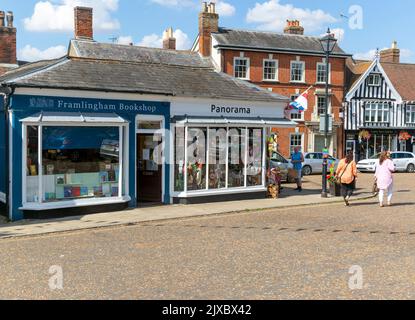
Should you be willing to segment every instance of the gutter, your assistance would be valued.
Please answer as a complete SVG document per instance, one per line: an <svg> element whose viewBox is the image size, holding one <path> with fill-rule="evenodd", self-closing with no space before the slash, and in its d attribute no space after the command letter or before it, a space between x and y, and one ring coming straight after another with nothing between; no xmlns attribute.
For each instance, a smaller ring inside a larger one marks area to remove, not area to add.
<svg viewBox="0 0 415 320"><path fill-rule="evenodd" d="M10 135L9 114L11 99L15 91L15 86L4 86L4 85L0 88L0 92L4 94L6 98L6 102L4 105L5 129L5 183L6 205L6 211L10 219L10 196L9 198L10 192L10 158L11 156L9 152L10 148L9 139Z"/></svg>
<svg viewBox="0 0 415 320"><path fill-rule="evenodd" d="M248 51L266 52L281 53L299 54L302 55L324 56L324 53L322 51L318 51L308 50L304 51L292 49L275 48L265 47L253 47L249 46L231 45L219 44L213 47L219 49L237 50ZM333 53L329 56L336 58L348 58L353 56L352 54L342 53Z"/></svg>

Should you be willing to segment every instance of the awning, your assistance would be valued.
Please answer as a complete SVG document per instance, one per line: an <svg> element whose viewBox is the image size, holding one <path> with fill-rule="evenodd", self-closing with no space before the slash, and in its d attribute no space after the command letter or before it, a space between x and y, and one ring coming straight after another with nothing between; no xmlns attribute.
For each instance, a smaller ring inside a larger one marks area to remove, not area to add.
<svg viewBox="0 0 415 320"><path fill-rule="evenodd" d="M78 113L60 112L41 112L28 117L21 120L20 121L24 123L58 123L71 123L78 124L82 123L101 124L115 124L119 125L128 123L128 121L114 113L84 113L76 112Z"/></svg>
<svg viewBox="0 0 415 320"><path fill-rule="evenodd" d="M171 119L173 123L186 125L187 124L193 124L208 125L212 124L216 125L245 125L277 127L296 127L296 123L290 120L283 118L274 118L252 117L253 118L244 117L240 118L236 117L205 117L183 116L176 116Z"/></svg>

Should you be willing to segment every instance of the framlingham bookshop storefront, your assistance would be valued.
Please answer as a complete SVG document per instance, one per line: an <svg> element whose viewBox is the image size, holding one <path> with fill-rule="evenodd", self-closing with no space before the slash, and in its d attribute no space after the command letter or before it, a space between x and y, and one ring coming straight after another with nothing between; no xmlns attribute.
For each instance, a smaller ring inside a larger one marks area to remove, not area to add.
<svg viewBox="0 0 415 320"><path fill-rule="evenodd" d="M271 127L291 127L295 125L291 121L283 119L283 107L285 103L255 102L170 97L167 101L150 101L158 98L153 96L143 101L121 100L86 97L54 96L48 92L47 96L16 94L11 96L9 117L8 121L10 126L8 167L3 165L2 177L9 171L9 191L2 185L2 194L9 199L9 213L11 220L18 220L28 216L36 217L42 213L75 209L81 207L96 208L117 206L117 210L127 206L135 207L140 203L193 203L266 197L267 138ZM122 98L129 95L115 95ZM109 93L102 97L111 97Z"/></svg>
<svg viewBox="0 0 415 320"><path fill-rule="evenodd" d="M10 180L9 197L10 217L14 220L22 219L27 212L35 213L46 210L106 205L127 204L136 206L138 197L141 201L170 202L169 188L162 188L169 185L169 165L157 165L162 161L152 158L162 152L155 152L161 143L168 153L168 145L154 139L154 132L169 128L170 106L168 102L117 100L45 96L12 95L9 116L10 130L9 163ZM157 185L148 184L152 179L156 175ZM140 190L142 194L137 194L135 190ZM141 157L135 158L139 152Z"/></svg>

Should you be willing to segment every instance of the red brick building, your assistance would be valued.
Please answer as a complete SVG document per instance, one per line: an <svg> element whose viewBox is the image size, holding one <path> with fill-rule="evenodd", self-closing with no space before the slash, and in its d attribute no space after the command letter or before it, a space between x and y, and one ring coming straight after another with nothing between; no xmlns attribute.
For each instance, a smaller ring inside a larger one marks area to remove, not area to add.
<svg viewBox="0 0 415 320"><path fill-rule="evenodd" d="M218 70L294 99L310 87L314 87L309 91L308 110L303 114L291 114L291 118L299 124L296 129L281 129L275 128L279 138L279 149L282 154L287 157L295 146L301 146L304 152L321 152L324 147L324 137L319 130L320 116L324 111L325 103L325 88L326 70L325 59L318 37L305 36L299 21L288 21L284 33L238 30L219 27L219 16L215 11L215 5L204 3L199 16L199 35L194 44L192 50L197 51L202 55L213 59ZM346 59L350 56L337 46L331 56L329 73L330 85L330 92L329 111L333 116L333 130L331 134L330 152L335 156L340 157L344 152L343 112L342 108L346 87Z"/></svg>

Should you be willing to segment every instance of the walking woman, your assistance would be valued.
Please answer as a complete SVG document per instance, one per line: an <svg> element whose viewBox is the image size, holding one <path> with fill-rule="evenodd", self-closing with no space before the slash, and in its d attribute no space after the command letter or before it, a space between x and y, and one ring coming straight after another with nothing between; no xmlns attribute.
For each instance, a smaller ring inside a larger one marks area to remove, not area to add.
<svg viewBox="0 0 415 320"><path fill-rule="evenodd" d="M357 177L357 170L356 163L354 160L354 156L352 151L348 151L346 158L342 159L339 164L336 173L336 178L341 184L342 195L346 206L350 205L349 201L353 193L355 186L355 181Z"/></svg>
<svg viewBox="0 0 415 320"><path fill-rule="evenodd" d="M379 190L379 199L380 207L384 207L384 197L386 191L387 193L387 205L391 207L391 203L393 195L393 174L395 171L395 167L393 162L390 158L390 153L386 152L381 152L379 160L379 164L376 168L375 178L376 180L377 186Z"/></svg>

